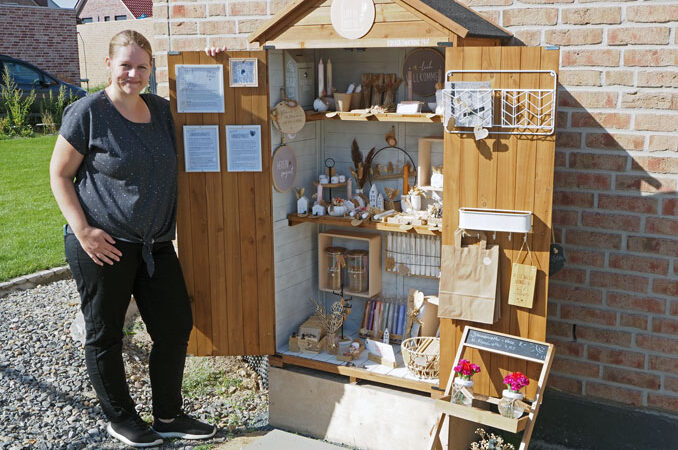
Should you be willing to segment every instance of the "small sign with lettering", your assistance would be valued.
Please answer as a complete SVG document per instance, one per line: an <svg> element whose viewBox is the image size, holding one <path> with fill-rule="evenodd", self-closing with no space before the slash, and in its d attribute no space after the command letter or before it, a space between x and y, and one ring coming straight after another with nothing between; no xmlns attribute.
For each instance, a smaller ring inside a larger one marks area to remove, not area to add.
<svg viewBox="0 0 678 450"><path fill-rule="evenodd" d="M403 66L403 78L407 84L411 80L413 93L422 97L426 97L435 95L436 89L436 83L442 83L444 71L444 58L442 54L436 50L431 48L419 48L409 53L406 57Z"/></svg>
<svg viewBox="0 0 678 450"><path fill-rule="evenodd" d="M294 151L292 147L288 145L283 145L274 152L272 160L272 171L273 183L276 190L280 192L286 192L290 190L294 184L296 178L297 168L297 159Z"/></svg>
<svg viewBox="0 0 678 450"><path fill-rule="evenodd" d="M505 353L506 354L515 355L525 359L537 362L545 362L549 348L549 344L544 343L540 343L487 330L469 329L464 344L467 346L479 349Z"/></svg>
<svg viewBox="0 0 678 450"><path fill-rule="evenodd" d="M511 277L508 304L521 307L532 308L535 289L537 268L534 266L523 264L513 263Z"/></svg>

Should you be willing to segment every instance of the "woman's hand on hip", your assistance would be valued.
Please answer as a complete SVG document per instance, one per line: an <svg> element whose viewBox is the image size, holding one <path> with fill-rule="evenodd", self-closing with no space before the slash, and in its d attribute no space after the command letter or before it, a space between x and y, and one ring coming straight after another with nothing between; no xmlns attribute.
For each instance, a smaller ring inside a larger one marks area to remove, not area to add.
<svg viewBox="0 0 678 450"><path fill-rule="evenodd" d="M107 233L103 230L95 227L88 226L83 229L75 233L78 240L85 251L94 262L102 267L105 263L111 265L121 260L122 252L114 246L115 240Z"/></svg>

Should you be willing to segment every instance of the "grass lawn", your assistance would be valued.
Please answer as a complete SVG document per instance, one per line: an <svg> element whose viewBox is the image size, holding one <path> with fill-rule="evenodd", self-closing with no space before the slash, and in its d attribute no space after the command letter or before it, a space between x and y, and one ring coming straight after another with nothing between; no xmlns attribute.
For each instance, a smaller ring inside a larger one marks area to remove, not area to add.
<svg viewBox="0 0 678 450"><path fill-rule="evenodd" d="M0 281L5 281L12 278L65 264L62 227L65 221L52 195L49 183L49 161L57 136L42 136L33 138L0 140Z"/></svg>

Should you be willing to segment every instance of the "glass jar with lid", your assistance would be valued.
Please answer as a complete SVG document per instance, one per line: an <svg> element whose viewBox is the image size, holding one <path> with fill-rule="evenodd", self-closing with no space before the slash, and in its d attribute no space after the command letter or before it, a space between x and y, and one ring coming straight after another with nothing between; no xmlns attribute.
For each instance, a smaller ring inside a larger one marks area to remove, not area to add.
<svg viewBox="0 0 678 450"><path fill-rule="evenodd" d="M357 249L346 252L349 284L348 290L356 293L360 293L368 290L368 251L366 250Z"/></svg>
<svg viewBox="0 0 678 450"><path fill-rule="evenodd" d="M344 263L344 257L346 250L344 247L327 247L326 250L328 260L328 286L327 284L328 289L339 291L342 286L342 275Z"/></svg>

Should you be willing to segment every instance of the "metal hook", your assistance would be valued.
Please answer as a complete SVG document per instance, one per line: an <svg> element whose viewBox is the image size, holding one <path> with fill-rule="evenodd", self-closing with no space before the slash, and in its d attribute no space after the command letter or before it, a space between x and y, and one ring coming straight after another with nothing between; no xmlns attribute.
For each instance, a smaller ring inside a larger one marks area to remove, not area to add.
<svg viewBox="0 0 678 450"><path fill-rule="evenodd" d="M498 232L494 231L493 234L493 240L496 240L496 233Z"/></svg>
<svg viewBox="0 0 678 450"><path fill-rule="evenodd" d="M524 238L523 240L525 244L527 241L527 233L524 233Z"/></svg>
<svg viewBox="0 0 678 450"><path fill-rule="evenodd" d="M511 241L512 237L512 233L510 232L509 231L508 240Z"/></svg>

